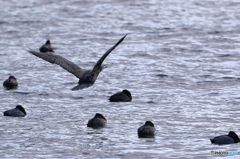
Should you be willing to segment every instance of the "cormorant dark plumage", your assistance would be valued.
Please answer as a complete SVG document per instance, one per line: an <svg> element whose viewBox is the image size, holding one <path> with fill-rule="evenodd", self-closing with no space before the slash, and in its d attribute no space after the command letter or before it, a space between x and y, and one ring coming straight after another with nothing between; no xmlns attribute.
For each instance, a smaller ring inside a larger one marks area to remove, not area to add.
<svg viewBox="0 0 240 159"><path fill-rule="evenodd" d="M212 139L210 139L211 143L216 144L222 145L223 144L229 144L236 143L240 142L240 140L238 136L234 131L231 131L227 134L229 135L223 135L215 137Z"/></svg>
<svg viewBox="0 0 240 159"><path fill-rule="evenodd" d="M108 50L103 55L97 62L93 68L92 70L85 70L81 68L72 62L58 55L54 54L48 54L35 51L31 50L27 51L30 53L51 63L56 64L60 66L64 69L76 76L79 80L78 85L71 90L77 90L86 88L92 86L95 82L99 74L102 70L103 68L102 64L105 59L124 39L127 35L127 34L121 38L115 45Z"/></svg>
<svg viewBox="0 0 240 159"><path fill-rule="evenodd" d="M154 137L156 130L153 123L150 121L146 121L144 125L138 128L138 136L141 138L150 138Z"/></svg>
<svg viewBox="0 0 240 159"><path fill-rule="evenodd" d="M9 116L18 117L22 117L26 116L26 112L24 108L20 105L17 105L15 108L8 110L4 112L3 111L4 116Z"/></svg>
<svg viewBox="0 0 240 159"><path fill-rule="evenodd" d="M18 83L16 78L13 76L9 76L9 78L4 81L3 84L4 87L9 90L10 89L16 89L18 87Z"/></svg>
<svg viewBox="0 0 240 159"><path fill-rule="evenodd" d="M99 113L95 113L97 114L93 117L95 118L90 119L88 122L87 126L90 127L94 128L95 129L105 127L105 126L107 122L107 121L103 115Z"/></svg>
<svg viewBox="0 0 240 159"><path fill-rule="evenodd" d="M112 95L109 99L110 102L128 102L132 100L132 98L131 93L127 90L123 90L122 92L118 92L118 93Z"/></svg>
<svg viewBox="0 0 240 159"><path fill-rule="evenodd" d="M45 44L40 47L39 51L43 53L50 52L52 52L53 54L54 50L53 47L51 45L50 40L47 40Z"/></svg>

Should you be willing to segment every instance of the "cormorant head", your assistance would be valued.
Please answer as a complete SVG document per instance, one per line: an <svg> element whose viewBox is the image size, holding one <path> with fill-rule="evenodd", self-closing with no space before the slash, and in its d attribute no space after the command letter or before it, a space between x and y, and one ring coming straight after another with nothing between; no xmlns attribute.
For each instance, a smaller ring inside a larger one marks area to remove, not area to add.
<svg viewBox="0 0 240 159"><path fill-rule="evenodd" d="M130 98L132 98L131 93L127 90L123 90L122 93L126 95Z"/></svg>
<svg viewBox="0 0 240 159"><path fill-rule="evenodd" d="M15 80L17 79L13 76L9 76L9 80Z"/></svg>
<svg viewBox="0 0 240 159"><path fill-rule="evenodd" d="M154 124L150 121L146 121L145 124L145 126L150 126L154 127Z"/></svg>
<svg viewBox="0 0 240 159"><path fill-rule="evenodd" d="M238 136L234 131L230 131L228 135L230 137L236 142L239 142L240 140Z"/></svg>
<svg viewBox="0 0 240 159"><path fill-rule="evenodd" d="M95 113L97 114L93 117L96 118L101 118L105 120L106 120L104 116L102 114L98 113Z"/></svg>
<svg viewBox="0 0 240 159"><path fill-rule="evenodd" d="M18 109L26 115L27 114L25 110L21 105L17 105L16 108Z"/></svg>

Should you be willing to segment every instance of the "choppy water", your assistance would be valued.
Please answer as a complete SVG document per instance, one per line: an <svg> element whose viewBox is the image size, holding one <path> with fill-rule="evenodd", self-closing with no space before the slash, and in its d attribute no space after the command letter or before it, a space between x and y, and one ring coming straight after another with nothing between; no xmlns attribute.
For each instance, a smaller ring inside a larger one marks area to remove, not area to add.
<svg viewBox="0 0 240 159"><path fill-rule="evenodd" d="M206 0L202 1L192 0L182 1L171 0L161 1L155 0L147 1L143 0L135 1L110 0L80 1L73 0L63 1L44 0L40 1L36 0L26 1L11 0L1 1L0 10L0 81L4 81L10 75L14 75L19 80L19 89L10 91L0 89L1 105L1 112L12 108L19 104L24 106L28 114L25 118L15 118L0 116L0 131L1 137L0 158L169 158L212 158L210 151L240 151L238 144L220 146L211 144L208 138L224 134L231 130L240 135L240 75L239 71L240 45L240 2L236 0ZM67 58L84 68L91 68L104 52L114 44L126 33L130 33L124 41L107 58L104 63L108 68L101 73L93 86L87 89L76 91L69 90L77 85L78 79L58 66L44 61L26 52L29 47L36 50L49 38L57 54ZM138 139L137 134L137 128L147 120L154 122L158 134L152 139ZM87 121L97 113L101 113L107 118L108 124L106 128L95 130L86 127ZM130 90L133 96L132 102L124 103L111 103L107 101L109 96L124 89ZM228 158L240 158L238 154Z"/></svg>

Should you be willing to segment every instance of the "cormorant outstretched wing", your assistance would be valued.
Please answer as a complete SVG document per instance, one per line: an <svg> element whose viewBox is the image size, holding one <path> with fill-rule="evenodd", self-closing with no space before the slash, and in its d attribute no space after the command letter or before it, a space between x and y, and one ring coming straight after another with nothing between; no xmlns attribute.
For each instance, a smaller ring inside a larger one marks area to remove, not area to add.
<svg viewBox="0 0 240 159"><path fill-rule="evenodd" d="M127 34L121 38L116 44L104 53L102 57L98 60L93 69L92 72L98 71L100 69L103 62L108 55L121 43L128 34Z"/></svg>
<svg viewBox="0 0 240 159"><path fill-rule="evenodd" d="M64 69L76 76L77 78L81 78L81 77L85 71L78 66L72 62L66 59L61 56L51 53L43 53L32 50L28 50L28 52L40 58L53 64L56 64L60 66Z"/></svg>

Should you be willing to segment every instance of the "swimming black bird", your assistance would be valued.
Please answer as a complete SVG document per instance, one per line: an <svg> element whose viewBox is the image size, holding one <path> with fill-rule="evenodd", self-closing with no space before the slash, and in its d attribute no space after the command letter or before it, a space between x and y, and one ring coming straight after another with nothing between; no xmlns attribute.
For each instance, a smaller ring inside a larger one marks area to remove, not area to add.
<svg viewBox="0 0 240 159"><path fill-rule="evenodd" d="M240 142L240 140L238 136L234 131L231 131L227 134L229 135L223 135L215 137L212 139L210 139L211 143L216 144L220 144L218 145L225 144L229 144L236 143Z"/></svg>
<svg viewBox="0 0 240 159"><path fill-rule="evenodd" d="M18 84L17 79L13 76L8 76L10 77L3 82L3 86L8 90L12 89L16 89L18 86Z"/></svg>
<svg viewBox="0 0 240 159"><path fill-rule="evenodd" d="M105 126L107 122L106 118L101 114L99 113L95 113L97 114L93 117L95 118L90 119L88 122L87 127L91 127L95 129L100 128L106 127Z"/></svg>
<svg viewBox="0 0 240 159"><path fill-rule="evenodd" d="M102 64L105 59L124 39L127 35L127 34L121 38L115 45L108 50L103 55L97 62L93 68L92 70L85 70L81 68L72 62L58 55L54 54L48 54L35 51L31 50L27 51L30 53L51 63L56 64L60 66L64 69L76 76L79 80L78 85L71 90L77 90L86 88L92 86L95 82L99 74L103 69L103 68Z"/></svg>
<svg viewBox="0 0 240 159"><path fill-rule="evenodd" d="M25 110L21 105L17 105L15 108L8 110L4 112L3 111L4 116L8 116L19 117L23 117L27 115L25 114L27 114Z"/></svg>
<svg viewBox="0 0 240 159"><path fill-rule="evenodd" d="M39 51L43 53L50 52L52 52L53 54L54 50L53 47L51 45L50 40L47 40L46 43L39 48Z"/></svg>
<svg viewBox="0 0 240 159"><path fill-rule="evenodd" d="M156 130L153 123L150 121L146 121L144 125L138 128L138 134L139 138L150 138L154 137Z"/></svg>
<svg viewBox="0 0 240 159"><path fill-rule="evenodd" d="M131 94L128 90L124 90L121 92L116 93L111 96L110 95L109 101L112 102L128 102L132 100L132 98Z"/></svg>

